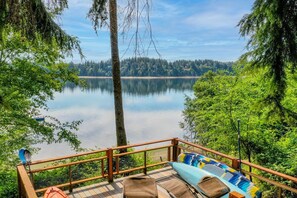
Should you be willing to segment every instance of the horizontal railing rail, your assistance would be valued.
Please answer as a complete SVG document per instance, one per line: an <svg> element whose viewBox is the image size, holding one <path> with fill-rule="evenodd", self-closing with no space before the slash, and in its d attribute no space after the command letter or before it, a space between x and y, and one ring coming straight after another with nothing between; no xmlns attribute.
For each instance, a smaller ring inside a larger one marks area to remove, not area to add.
<svg viewBox="0 0 297 198"><path fill-rule="evenodd" d="M81 153L67 156L36 161L31 163L31 169L26 170L24 166L20 165L17 167L19 188L20 197L28 197L33 198L37 197L37 193L41 193L46 191L48 187L34 188L34 174L42 172L50 171L61 168L68 168L68 182L64 183L56 184L57 187L62 188L68 188L70 193L75 185L104 178L111 182L114 180L114 176L142 170L145 175L147 172L148 168L164 165L171 161L178 161L178 155L183 151L200 153L206 155L213 155L220 161L222 160L231 162L226 164L239 171L240 163L238 159L220 152L177 138L173 138L142 143L116 147ZM91 177L75 180L72 177L73 166L96 162L97 162L101 172ZM248 167L279 177L287 181L293 182L297 184L297 178L285 174L242 160L241 164ZM297 194L297 189L284 184L256 174L254 171L249 171L242 169L243 173L250 176L273 185L279 188L279 190L287 190ZM121 158L133 155L139 155L144 161L136 167L121 167ZM156 150L162 150L162 154L166 155L166 160L156 161L148 160L148 153ZM131 149L125 152L122 151L124 150ZM150 148L142 148L146 146ZM43 165L46 167L39 167Z"/></svg>
<svg viewBox="0 0 297 198"><path fill-rule="evenodd" d="M38 160L30 163L30 165L44 164L45 163L57 161L68 159L74 158L77 157L84 156L88 155L95 154L103 152L104 152L108 149L104 149L100 150L92 151L88 152L84 152L77 154L65 156L62 157L52 158L44 160Z"/></svg>
<svg viewBox="0 0 297 198"><path fill-rule="evenodd" d="M259 165L254 164L244 160L242 160L241 163L251 167L265 172L268 173L275 175L284 179L293 181L293 182L297 183L297 178L295 177L290 176L276 171L263 167Z"/></svg>
<svg viewBox="0 0 297 198"><path fill-rule="evenodd" d="M107 159L107 157L105 156L103 157L95 158L84 160L77 161L68 163L67 164L63 164L52 166L50 166L45 168L35 169L28 172L30 173L34 173L50 170L59 168L66 167L79 164L83 164L85 163L97 161Z"/></svg>

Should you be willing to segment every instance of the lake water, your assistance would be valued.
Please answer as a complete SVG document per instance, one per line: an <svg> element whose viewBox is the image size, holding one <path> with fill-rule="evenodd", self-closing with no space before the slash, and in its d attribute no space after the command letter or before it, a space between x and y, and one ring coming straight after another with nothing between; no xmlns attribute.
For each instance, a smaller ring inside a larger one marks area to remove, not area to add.
<svg viewBox="0 0 297 198"><path fill-rule="evenodd" d="M184 131L179 127L179 122L182 121L182 111L184 108L184 103L185 95L192 96L193 92L192 87L197 79L193 78L158 79L122 79L122 85L125 125L128 141L132 144L161 139L177 137L183 138ZM50 109L48 113L63 121L83 120L83 122L79 127L77 134L82 143L82 147L91 149L111 147L116 145L115 125L114 116L112 79L100 78L94 79L86 79L89 88L82 90L81 88L69 85L65 87L63 93L55 93L55 99L47 104ZM41 145L36 145L41 148L38 154L31 157L35 160L66 155L74 153L66 142L61 144Z"/></svg>

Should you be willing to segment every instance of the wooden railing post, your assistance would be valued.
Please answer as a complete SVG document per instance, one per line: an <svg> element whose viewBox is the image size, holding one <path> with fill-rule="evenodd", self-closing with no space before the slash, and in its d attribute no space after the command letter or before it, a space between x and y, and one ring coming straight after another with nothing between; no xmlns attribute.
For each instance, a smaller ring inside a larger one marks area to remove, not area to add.
<svg viewBox="0 0 297 198"><path fill-rule="evenodd" d="M19 172L17 171L18 185L18 198L20 198L24 197L23 194L23 190L22 183Z"/></svg>
<svg viewBox="0 0 297 198"><path fill-rule="evenodd" d="M144 172L143 172L146 176L147 172L147 153L148 152L144 151Z"/></svg>
<svg viewBox="0 0 297 198"><path fill-rule="evenodd" d="M32 183L24 166L23 165L19 165L18 167L17 165L18 183L19 187L18 187L20 191L19 193L19 197L22 198L37 198L37 196L34 188Z"/></svg>
<svg viewBox="0 0 297 198"><path fill-rule="evenodd" d="M232 168L236 170L240 170L239 169L240 164L238 159L234 158L232 160Z"/></svg>
<svg viewBox="0 0 297 198"><path fill-rule="evenodd" d="M107 159L107 163L108 177L108 181L109 183L113 182L113 150L112 148L108 148L106 152Z"/></svg>
<svg viewBox="0 0 297 198"><path fill-rule="evenodd" d="M167 160L170 161L171 161L171 147L168 147L167 154Z"/></svg>
<svg viewBox="0 0 297 198"><path fill-rule="evenodd" d="M116 156L116 173L119 174L119 168L120 170L119 166L120 167L119 163L120 165L120 160L119 156Z"/></svg>
<svg viewBox="0 0 297 198"><path fill-rule="evenodd" d="M73 191L72 184L72 173L71 166L69 166L69 192L71 193Z"/></svg>
<svg viewBox="0 0 297 198"><path fill-rule="evenodd" d="M105 174L104 171L104 159L101 159L101 175L103 178Z"/></svg>
<svg viewBox="0 0 297 198"><path fill-rule="evenodd" d="M177 156L179 156L181 153L181 148L178 148Z"/></svg>
<svg viewBox="0 0 297 198"><path fill-rule="evenodd" d="M171 142L172 142L173 147L172 158L173 161L176 162L178 158L178 138L173 138Z"/></svg>

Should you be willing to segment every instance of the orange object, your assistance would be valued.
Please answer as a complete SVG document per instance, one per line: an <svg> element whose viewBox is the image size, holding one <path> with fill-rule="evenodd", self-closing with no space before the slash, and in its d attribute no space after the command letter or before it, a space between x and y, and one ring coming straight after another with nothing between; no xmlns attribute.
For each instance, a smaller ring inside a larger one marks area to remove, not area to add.
<svg viewBox="0 0 297 198"><path fill-rule="evenodd" d="M49 187L45 193L43 197L44 198L68 198L68 197L63 191L56 187Z"/></svg>
<svg viewBox="0 0 297 198"><path fill-rule="evenodd" d="M229 193L229 198L245 198L245 196L235 191L233 191Z"/></svg>

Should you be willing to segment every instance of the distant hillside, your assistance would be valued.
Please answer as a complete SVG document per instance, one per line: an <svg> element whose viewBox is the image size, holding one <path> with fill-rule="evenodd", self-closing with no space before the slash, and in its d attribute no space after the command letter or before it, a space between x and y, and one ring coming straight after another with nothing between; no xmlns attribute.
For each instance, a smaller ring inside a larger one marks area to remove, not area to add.
<svg viewBox="0 0 297 198"><path fill-rule="evenodd" d="M210 71L224 70L228 72L232 72L232 62L222 62L211 60L196 60L192 61L188 60L180 60L172 62L167 61L162 59L144 58L129 58L121 61L121 75L124 76L202 76L205 72ZM112 71L111 60L107 61L102 61L98 63L90 61L88 61L82 64L78 64L70 63L70 66L78 70L80 76L112 76Z"/></svg>

